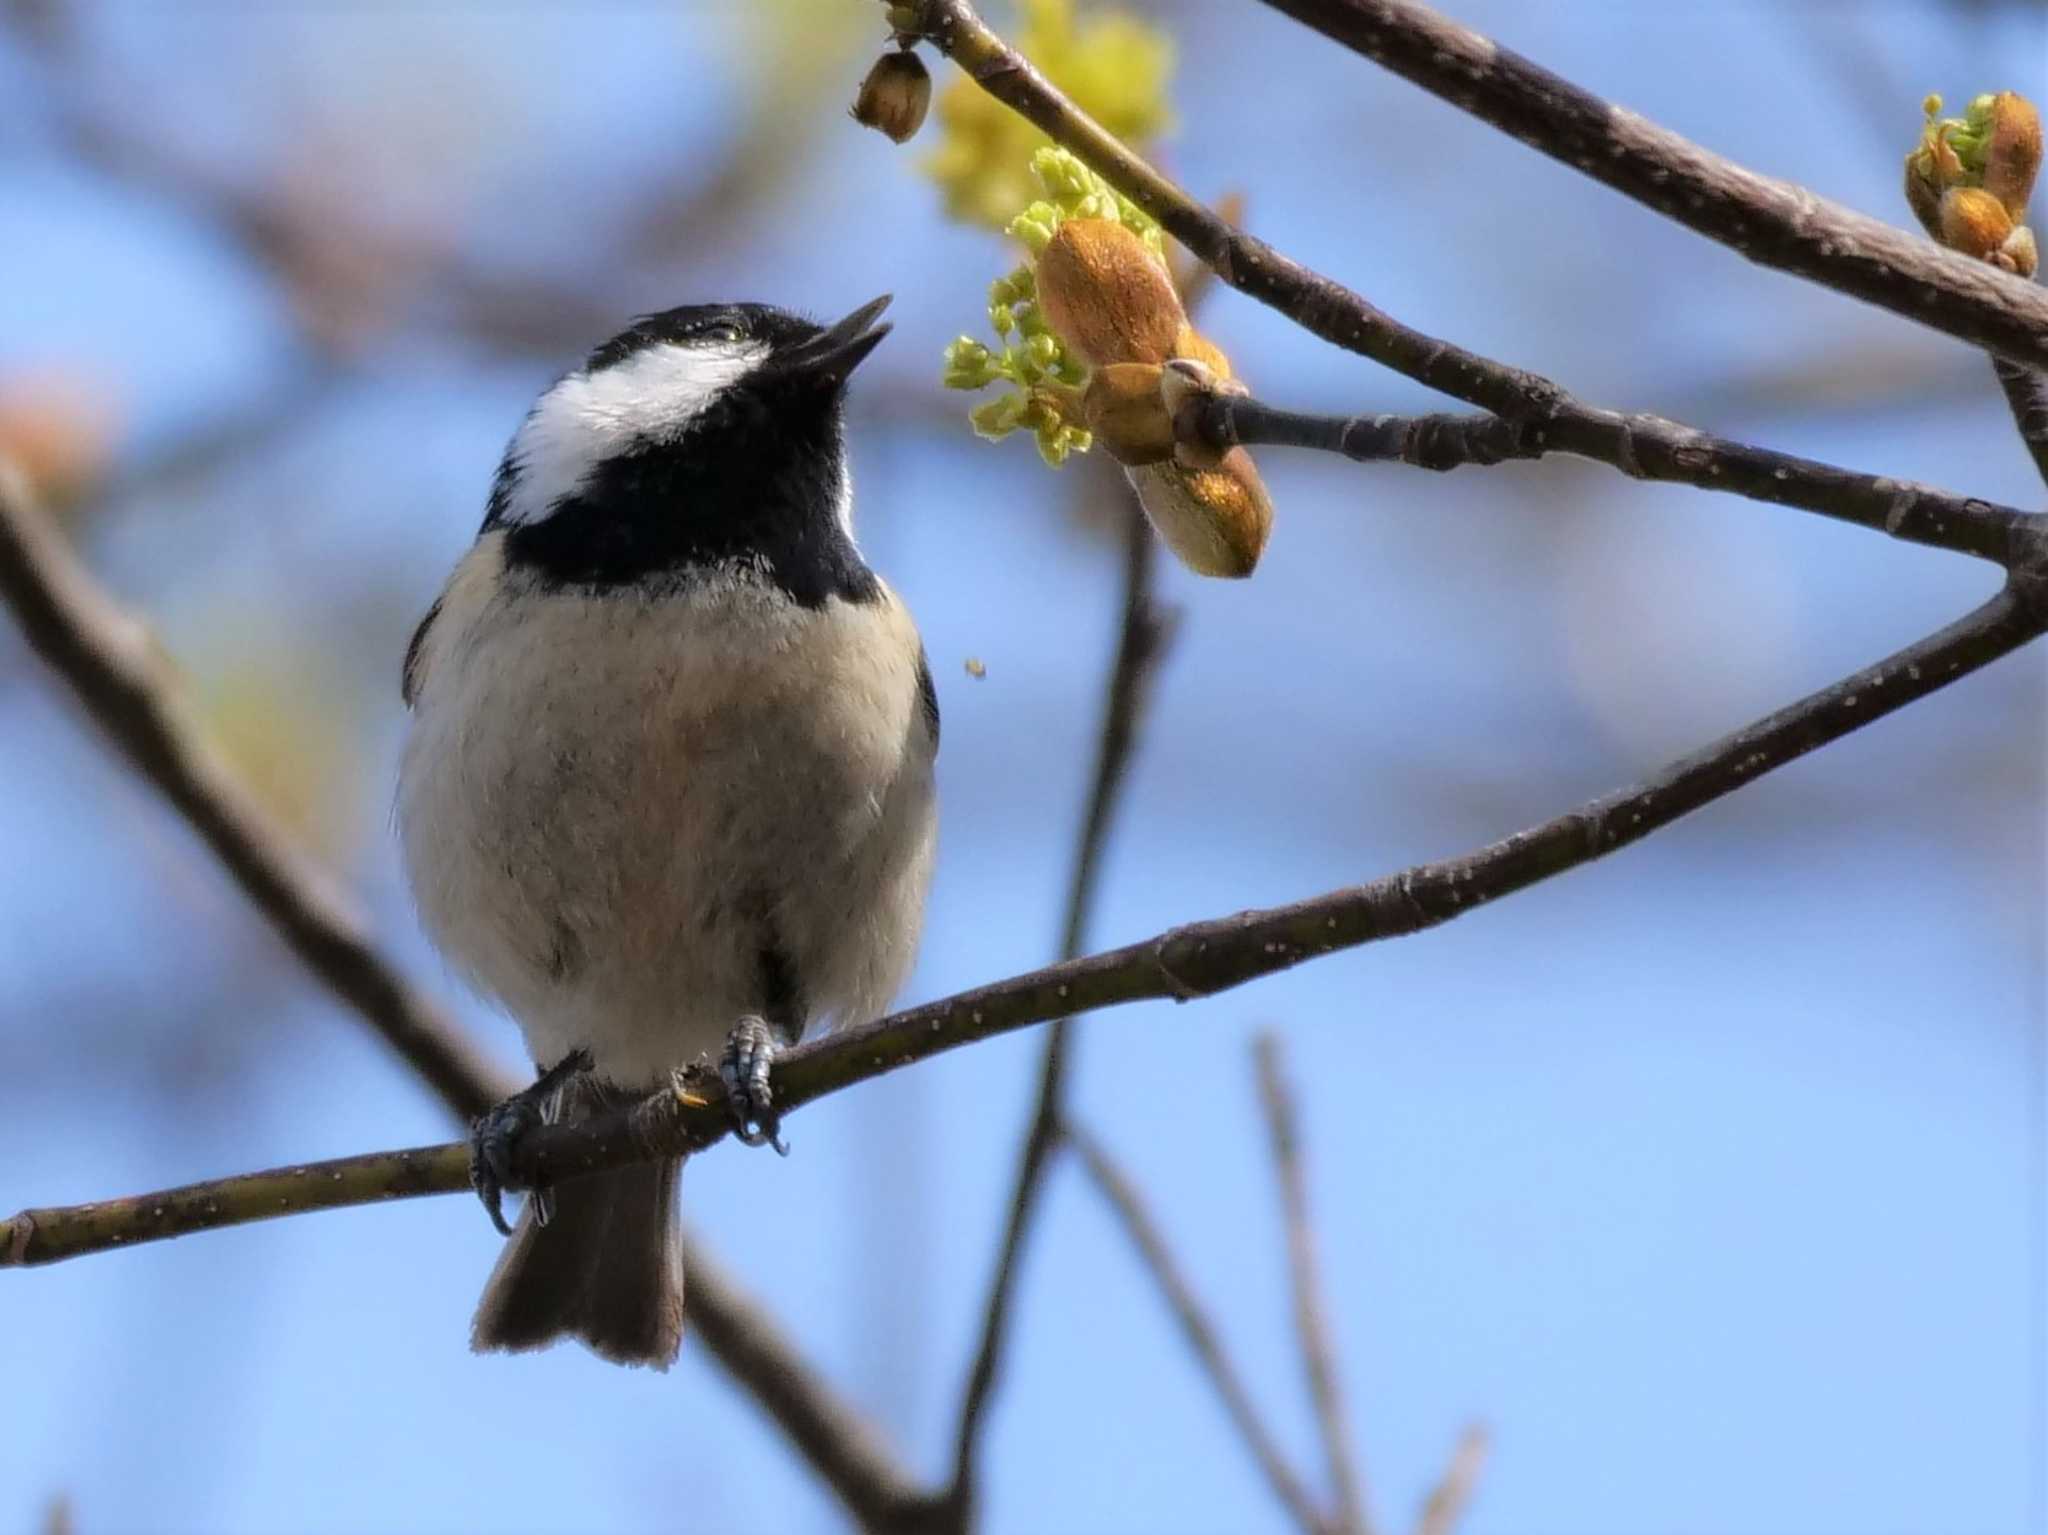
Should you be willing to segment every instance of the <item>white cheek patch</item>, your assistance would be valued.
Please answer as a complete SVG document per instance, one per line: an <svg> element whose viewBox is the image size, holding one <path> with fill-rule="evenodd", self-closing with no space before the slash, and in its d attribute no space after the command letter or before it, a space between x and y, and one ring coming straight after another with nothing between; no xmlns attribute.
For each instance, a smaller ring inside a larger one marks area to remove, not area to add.
<svg viewBox="0 0 2048 1535"><path fill-rule="evenodd" d="M574 493L603 461L623 453L639 441L677 439L719 394L765 359L769 348L759 341L703 345L656 344L596 373L580 371L562 379L541 397L515 437L506 457L519 469L519 479L501 515L506 523L530 523L544 518L559 500Z"/></svg>

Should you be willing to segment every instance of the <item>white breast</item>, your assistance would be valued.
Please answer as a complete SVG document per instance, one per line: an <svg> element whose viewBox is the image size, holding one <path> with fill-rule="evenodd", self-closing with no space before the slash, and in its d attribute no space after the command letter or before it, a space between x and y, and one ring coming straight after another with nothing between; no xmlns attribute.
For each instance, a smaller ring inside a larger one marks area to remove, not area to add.
<svg viewBox="0 0 2048 1535"><path fill-rule="evenodd" d="M588 1047L605 1075L640 1086L716 1047L739 1016L762 1009L764 944L785 958L803 993L802 1022L869 1018L886 1007L913 960L933 852L932 743L919 703L916 630L896 597L803 610L754 581L706 578L675 595L502 593L500 535L487 535L452 582L425 648L415 717L401 772L399 816L407 866L425 925L455 965L519 1018L537 1062Z"/></svg>

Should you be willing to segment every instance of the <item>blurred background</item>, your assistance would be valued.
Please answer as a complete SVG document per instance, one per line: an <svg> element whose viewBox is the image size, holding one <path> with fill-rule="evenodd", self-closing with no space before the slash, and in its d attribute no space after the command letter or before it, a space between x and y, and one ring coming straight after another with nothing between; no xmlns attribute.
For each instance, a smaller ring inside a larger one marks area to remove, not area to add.
<svg viewBox="0 0 2048 1535"><path fill-rule="evenodd" d="M10 0L0 21L0 448L27 462L96 573L154 624L241 767L373 908L387 946L513 1060L516 1031L457 991L415 929L389 830L405 641L476 525L502 444L542 385L634 312L708 298L754 297L831 315L892 289L897 332L857 380L852 433L863 544L921 619L945 712L942 863L912 1001L1033 967L1050 958L1093 751L1119 573L1100 455L1050 474L1024 439L976 441L937 361L1014 256L990 231L946 220L920 138L900 150L845 116L883 31L869 3L86 5ZM1301 1082L1312 1186L1360 1447L1380 1520L1404 1530L1468 1420L1495 1441L1466 1528L1480 1532L2023 1532L2045 1525L2043 655L2036 646L1606 861L1426 935L1335 957L1195 1006L1120 1009L1083 1029L1076 1102L1134 1171L1296 1458L1314 1464L1247 1042L1277 1028ZM1252 582L1162 578L1183 615L1114 839L1092 947L1470 849L1622 782L1951 619L1992 590L1990 567L1792 513L1559 462L1437 476L1265 452L1278 528ZM61 1499L82 1531L831 1530L838 1508L698 1347L668 1377L614 1370L572 1347L517 1359L471 1357L467 1318L498 1241L473 1205L443 1198L253 1226L4 1277L0 1301L0 1529L36 1529ZM1582 395L1813 456L2035 506L2043 496L1980 354L1875 310L1744 264L1249 3L1137 5L1174 42L1176 122L1157 152L1202 197L1245 192L1252 229L1419 327L1558 378ZM0 631L0 1207L73 1202L274 1164L446 1138L441 1107L302 975L182 826L108 755L8 624ZM961 1051L804 1111L789 1161L720 1149L690 1167L686 1213L830 1375L934 1475L945 1458L1041 1045L1036 1032ZM1737 160L1904 225L1898 175L1927 91L2048 93L2048 21L2040 4L1460 2L1460 19ZM987 1450L989 1531L1274 1531L1283 1520L1092 1190L1056 1173ZM1267 398L1322 411L1424 410L1440 403L1225 290L1201 318Z"/></svg>

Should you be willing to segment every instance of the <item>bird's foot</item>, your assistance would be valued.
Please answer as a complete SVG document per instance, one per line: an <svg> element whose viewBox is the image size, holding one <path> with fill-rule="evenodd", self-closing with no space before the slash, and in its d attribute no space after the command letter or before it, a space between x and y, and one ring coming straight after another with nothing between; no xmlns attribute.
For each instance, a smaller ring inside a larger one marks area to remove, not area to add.
<svg viewBox="0 0 2048 1535"><path fill-rule="evenodd" d="M515 1174L514 1149L518 1140L537 1126L553 1122L558 1108L560 1088L592 1067L588 1052L577 1049L543 1073L533 1084L501 1102L472 1122L470 1134L470 1180L498 1232L509 1237L513 1232L504 1217L502 1205L503 1193L522 1187ZM547 1190L532 1191L536 1221L544 1226L552 1212L552 1198Z"/></svg>
<svg viewBox="0 0 2048 1535"><path fill-rule="evenodd" d="M718 1067L737 1138L746 1146L772 1145L779 1155L788 1156L788 1148L779 1136L780 1114L776 1107L770 1079L770 1066L782 1047L771 1026L762 1017L750 1015L741 1019L730 1032Z"/></svg>

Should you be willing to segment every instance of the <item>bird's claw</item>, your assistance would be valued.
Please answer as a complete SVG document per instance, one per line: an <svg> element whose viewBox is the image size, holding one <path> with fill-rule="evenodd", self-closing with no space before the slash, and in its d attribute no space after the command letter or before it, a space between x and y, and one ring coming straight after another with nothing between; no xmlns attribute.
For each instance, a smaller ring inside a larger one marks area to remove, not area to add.
<svg viewBox="0 0 2048 1535"><path fill-rule="evenodd" d="M553 1122L559 1107L559 1091L569 1080L592 1068L588 1052L576 1050L541 1075L533 1084L499 1103L472 1122L470 1137L470 1178L483 1206L499 1233L509 1237L513 1231L503 1214L503 1194L522 1188L516 1172L515 1144L535 1127ZM530 1192L537 1224L546 1225L553 1209L552 1191L541 1189Z"/></svg>
<svg viewBox="0 0 2048 1535"><path fill-rule="evenodd" d="M747 1146L772 1145L779 1155L788 1156L788 1148L779 1135L780 1115L775 1105L769 1070L781 1047L770 1025L759 1016L743 1017L730 1033L718 1066L736 1137Z"/></svg>

